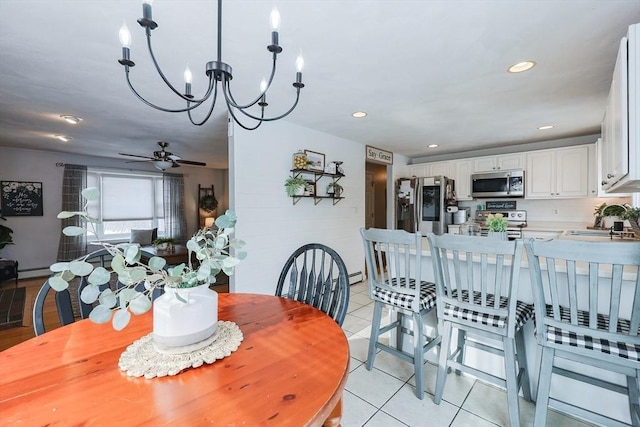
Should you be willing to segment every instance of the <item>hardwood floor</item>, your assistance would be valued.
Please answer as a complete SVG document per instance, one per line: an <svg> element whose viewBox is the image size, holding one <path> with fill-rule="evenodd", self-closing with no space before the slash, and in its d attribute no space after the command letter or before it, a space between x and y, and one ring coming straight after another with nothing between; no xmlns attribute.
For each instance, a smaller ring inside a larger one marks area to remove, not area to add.
<svg viewBox="0 0 640 427"><path fill-rule="evenodd" d="M15 345L34 337L35 335L32 324L32 320L33 304L37 294L47 277L40 278L20 279L17 286L26 288L26 293L24 313L22 326L0 331L0 351L4 350ZM51 291L46 297L43 315L46 332L60 327L55 304L55 292ZM213 288L216 292L223 293L228 292L228 284L222 284ZM4 288L15 286L13 281L9 282L4 282L0 285Z"/></svg>

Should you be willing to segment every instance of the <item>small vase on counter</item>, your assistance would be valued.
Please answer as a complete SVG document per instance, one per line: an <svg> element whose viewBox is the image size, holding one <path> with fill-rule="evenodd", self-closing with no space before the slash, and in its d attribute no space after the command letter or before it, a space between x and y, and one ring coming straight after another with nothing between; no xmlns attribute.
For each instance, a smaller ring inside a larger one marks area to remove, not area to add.
<svg viewBox="0 0 640 427"><path fill-rule="evenodd" d="M488 231L488 237L492 238L496 238L502 240L508 240L506 231Z"/></svg>

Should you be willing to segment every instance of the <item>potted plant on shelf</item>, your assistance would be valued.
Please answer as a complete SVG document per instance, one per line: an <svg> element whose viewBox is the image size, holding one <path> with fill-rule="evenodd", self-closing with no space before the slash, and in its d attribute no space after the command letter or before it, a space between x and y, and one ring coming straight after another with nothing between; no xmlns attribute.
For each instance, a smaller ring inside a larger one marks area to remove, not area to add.
<svg viewBox="0 0 640 427"><path fill-rule="evenodd" d="M284 186L285 186L286 192L289 197L300 196L304 195L306 187L306 181L302 177L298 176L291 176L286 179Z"/></svg>
<svg viewBox="0 0 640 427"><path fill-rule="evenodd" d="M332 183L328 184L327 190L327 194L329 194L336 198L342 197L341 196L343 189L343 188L339 183L335 182L330 182Z"/></svg>
<svg viewBox="0 0 640 427"><path fill-rule="evenodd" d="M155 239L152 243L154 247L159 250L164 250L171 249L171 247L175 244L175 240L174 238L166 237L162 237Z"/></svg>
<svg viewBox="0 0 640 427"><path fill-rule="evenodd" d="M508 223L508 220L500 213L494 214L496 215L490 214L488 215L486 221L489 230L488 232L488 236L498 238L503 240L507 240L507 235L506 231Z"/></svg>
<svg viewBox="0 0 640 427"><path fill-rule="evenodd" d="M640 222L639 224L640 216L640 207L628 207L623 213L619 215L620 219L628 221L636 237L640 238Z"/></svg>
<svg viewBox="0 0 640 427"><path fill-rule="evenodd" d="M152 256L146 265L141 262L141 251L139 245L126 243L116 244L100 242L103 249L107 250L112 257L110 270L101 266L95 266L85 261L92 253L70 262L58 262L49 267L55 274L49 278L49 285L58 292L68 288L70 280L77 276L87 277L88 285L82 289L80 297L83 302L95 305L89 316L94 323L111 323L114 329L121 330L129 323L132 313L137 315L145 313L153 307L153 338L157 345L169 347L184 346L203 341L215 333L217 326L217 293L209 289L209 285L215 282L217 274L221 271L232 276L235 268L245 256L244 241L231 238L237 219L231 210L216 219L217 230L200 229L187 243L189 263L165 269L166 262L162 257ZM87 204L100 196L97 188L87 188L81 192L86 201L84 209L78 212L61 212L57 217L61 219L80 216L87 227L67 226L62 232L69 236L81 235L89 231L95 234L95 220L88 215ZM159 288L165 290L163 294L152 303L151 296L154 290ZM117 276L118 286L110 285L113 273ZM198 261L198 265L192 264L192 254Z"/></svg>

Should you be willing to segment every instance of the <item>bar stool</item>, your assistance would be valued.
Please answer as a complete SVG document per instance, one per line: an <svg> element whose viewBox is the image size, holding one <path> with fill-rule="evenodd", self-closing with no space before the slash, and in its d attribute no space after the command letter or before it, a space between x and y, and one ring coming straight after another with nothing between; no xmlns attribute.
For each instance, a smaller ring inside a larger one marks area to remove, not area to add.
<svg viewBox="0 0 640 427"><path fill-rule="evenodd" d="M620 393L628 396L631 422L635 427L640 425L640 243L628 242L593 242L562 240L538 241L530 239L526 243L535 300L535 313L538 343L542 348L542 360L538 386L534 427L544 427L546 422L547 408L549 404L561 410L607 425L629 425L598 413L550 397L551 374L560 375ZM573 361L626 375L626 385L616 384L588 374L582 369L578 372L570 370L564 363L561 367L556 366L557 359Z"/></svg>
<svg viewBox="0 0 640 427"><path fill-rule="evenodd" d="M521 240L509 241L486 237L445 234L439 237L429 232L428 236L436 279L438 323L443 324L441 349L436 384L434 403L439 404L443 394L448 368L454 368L457 374L461 371L506 388L510 426L515 427L520 425L518 393L521 387L525 399L531 401L530 385L528 376L522 327L533 317L533 306L517 300L517 290L523 245ZM504 357L506 380L465 364L464 353L467 345ZM502 348L466 338L468 333L474 336L486 337L501 342ZM455 351L450 351L451 335L454 328L459 332Z"/></svg>

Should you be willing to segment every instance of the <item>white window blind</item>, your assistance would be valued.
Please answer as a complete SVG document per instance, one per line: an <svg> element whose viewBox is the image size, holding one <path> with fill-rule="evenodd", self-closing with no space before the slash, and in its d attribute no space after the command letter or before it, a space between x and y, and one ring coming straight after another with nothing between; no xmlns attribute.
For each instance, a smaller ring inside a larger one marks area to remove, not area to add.
<svg viewBox="0 0 640 427"><path fill-rule="evenodd" d="M118 221L127 220L152 219L154 216L154 191L153 180L148 178L120 177L104 176L102 182L102 193L103 207L102 218L107 221L114 220Z"/></svg>

